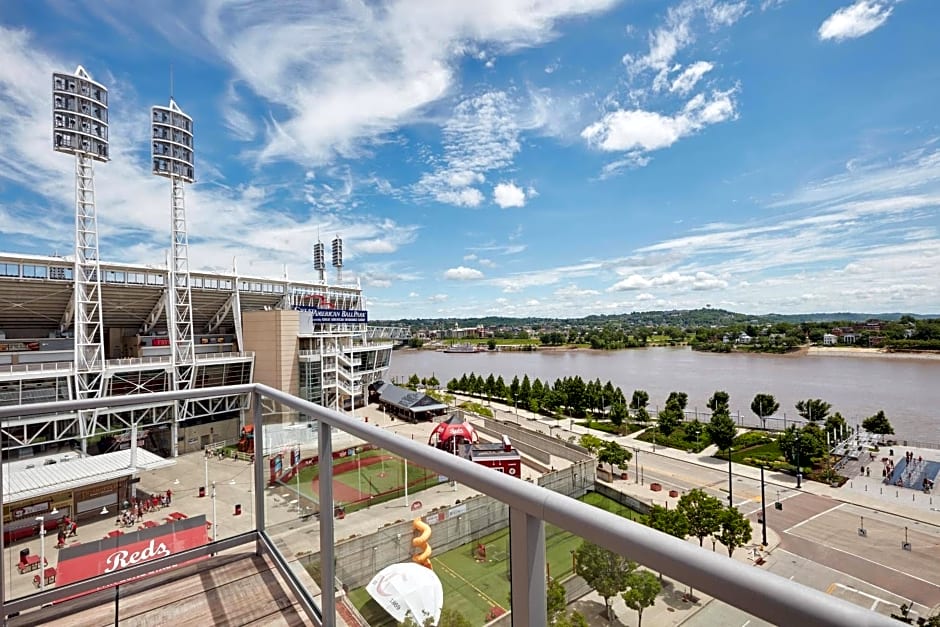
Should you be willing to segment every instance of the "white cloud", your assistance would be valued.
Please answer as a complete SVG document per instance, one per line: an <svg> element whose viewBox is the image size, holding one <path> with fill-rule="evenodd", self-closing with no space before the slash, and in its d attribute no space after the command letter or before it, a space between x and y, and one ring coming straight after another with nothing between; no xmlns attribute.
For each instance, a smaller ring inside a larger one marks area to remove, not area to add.
<svg viewBox="0 0 940 627"><path fill-rule="evenodd" d="M465 207L477 207L485 200L482 192L474 186L485 182L485 173L508 166L520 148L519 135L518 107L505 92L493 91L461 101L443 127L443 155L432 171L424 174L415 186L415 190L419 195L429 197L439 202Z"/></svg>
<svg viewBox="0 0 940 627"><path fill-rule="evenodd" d="M746 8L746 2L718 2L714 0L687 0L667 10L664 25L649 33L649 49L647 53L639 56L628 54L623 57L623 62L633 76L647 70L667 73L674 64L674 59L680 51L693 43L696 38L692 23L700 15L712 31L723 26L730 26L744 15Z"/></svg>
<svg viewBox="0 0 940 627"><path fill-rule="evenodd" d="M645 293L640 293L636 298L637 301L647 301L654 300L655 296L649 293L643 292Z"/></svg>
<svg viewBox="0 0 940 627"><path fill-rule="evenodd" d="M727 288L728 282L707 272L701 271L687 275L673 271L648 279L636 274L631 275L608 288L608 292L635 290L653 287L672 287L677 286L690 287L694 290L706 290Z"/></svg>
<svg viewBox="0 0 940 627"><path fill-rule="evenodd" d="M445 279L463 281L482 279L484 276L482 272L476 269L463 266L457 266L459 267L449 269L445 271L444 276Z"/></svg>
<svg viewBox="0 0 940 627"><path fill-rule="evenodd" d="M863 36L875 30L884 24L893 12L893 8L890 3L873 0L859 0L853 4L839 9L829 16L819 27L818 34L820 40L833 40L838 42Z"/></svg>
<svg viewBox="0 0 940 627"><path fill-rule="evenodd" d="M604 11L614 4L614 0L524 0L516 3L502 0L440 0L434 3L392 2L283 3L274 11L268 5L243 1L210 3L200 21L205 39L234 70L243 84L276 107L259 158L263 161L287 159L306 164L330 162L337 156L357 155L373 141L402 124L422 117L427 106L452 92L463 57L478 57L482 50L489 66L494 52L537 45L554 37L556 23L565 18Z"/></svg>
<svg viewBox="0 0 940 627"><path fill-rule="evenodd" d="M669 89L670 92L684 96L691 92L700 79L714 67L711 63L704 61L699 61L685 68L678 77L674 79Z"/></svg>
<svg viewBox="0 0 940 627"><path fill-rule="evenodd" d="M435 198L441 202L458 206L471 208L479 206L483 202L484 197L481 191L475 188L469 187L450 190L440 190L435 194Z"/></svg>
<svg viewBox="0 0 940 627"><path fill-rule="evenodd" d="M495 186L493 193L494 202L501 208L522 207L526 204L526 191L516 185L512 182L507 183L500 183Z"/></svg>
<svg viewBox="0 0 940 627"><path fill-rule="evenodd" d="M428 297L428 301L434 303L445 302L448 298L448 294L436 294Z"/></svg>
<svg viewBox="0 0 940 627"><path fill-rule="evenodd" d="M788 0L763 0L760 6L761 10L765 11L783 6Z"/></svg>
<svg viewBox="0 0 940 627"><path fill-rule="evenodd" d="M671 146L680 139L706 127L736 117L734 95L735 89L726 91L715 91L708 97L700 94L688 101L680 112L671 116L641 109L629 110L619 110L606 114L601 120L590 125L583 130L581 135L591 146L606 151L628 151L639 155Z"/></svg>
<svg viewBox="0 0 940 627"><path fill-rule="evenodd" d="M576 300L580 300L590 296L595 296L601 293L597 290L586 288L580 288L576 285L572 283L564 287L556 289L553 293L556 298Z"/></svg>

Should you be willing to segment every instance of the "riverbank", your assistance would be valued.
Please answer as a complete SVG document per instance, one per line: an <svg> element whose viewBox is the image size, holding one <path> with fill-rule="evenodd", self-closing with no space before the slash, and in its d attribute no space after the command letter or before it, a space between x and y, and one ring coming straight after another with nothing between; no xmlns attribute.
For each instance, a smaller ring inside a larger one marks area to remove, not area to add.
<svg viewBox="0 0 940 627"><path fill-rule="evenodd" d="M886 359L913 359L940 360L940 352L934 351L905 352L901 351L890 351L878 348L844 347L812 346L806 349L805 353L799 353L809 356L857 357Z"/></svg>

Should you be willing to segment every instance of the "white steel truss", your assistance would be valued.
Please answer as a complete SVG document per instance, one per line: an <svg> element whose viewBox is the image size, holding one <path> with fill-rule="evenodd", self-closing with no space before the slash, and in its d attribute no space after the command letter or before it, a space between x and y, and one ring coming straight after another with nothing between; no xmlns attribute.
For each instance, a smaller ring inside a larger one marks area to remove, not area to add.
<svg viewBox="0 0 940 627"><path fill-rule="evenodd" d="M104 364L103 327L100 265L93 165L93 159L85 153L75 152L76 220L74 272L74 339L75 395L78 400L100 396ZM84 451L88 435L93 432L96 412L92 410L78 411L79 433Z"/></svg>
<svg viewBox="0 0 940 627"><path fill-rule="evenodd" d="M167 303L167 318L172 351L172 361L174 376L174 390L187 390L191 388L194 374L194 343L192 313L191 284L189 272L188 253L188 239L186 223L184 188L182 178L173 175L171 179L172 242L169 269L169 285ZM179 422L187 418L188 403L184 400L176 401L172 440L173 456L178 454L176 434Z"/></svg>

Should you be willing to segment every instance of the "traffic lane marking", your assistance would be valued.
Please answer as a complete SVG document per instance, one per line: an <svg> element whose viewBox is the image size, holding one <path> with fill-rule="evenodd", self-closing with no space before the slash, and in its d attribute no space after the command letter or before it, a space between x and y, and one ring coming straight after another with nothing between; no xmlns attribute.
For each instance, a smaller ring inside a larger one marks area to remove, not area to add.
<svg viewBox="0 0 940 627"><path fill-rule="evenodd" d="M792 526L787 529L785 529L783 533L791 533L795 529L820 517L826 514L839 509L846 505L845 503L841 503L837 505L816 514Z"/></svg>

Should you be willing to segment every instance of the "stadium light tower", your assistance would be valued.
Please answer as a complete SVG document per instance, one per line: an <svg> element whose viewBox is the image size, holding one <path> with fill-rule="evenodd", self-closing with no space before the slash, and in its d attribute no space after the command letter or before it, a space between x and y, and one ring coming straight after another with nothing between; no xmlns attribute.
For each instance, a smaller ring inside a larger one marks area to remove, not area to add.
<svg viewBox="0 0 940 627"><path fill-rule="evenodd" d="M336 269L337 283L342 284L343 250L343 240L337 235L332 241L332 264Z"/></svg>
<svg viewBox="0 0 940 627"><path fill-rule="evenodd" d="M82 66L78 66L74 74L53 73L53 150L75 156L75 240L73 316L76 399L91 398L100 395L105 356L104 352L99 250L93 167L93 161L107 162L109 158L108 115L108 92L104 86L94 81ZM84 453L88 435L94 432L94 412L79 412L80 436Z"/></svg>
<svg viewBox="0 0 940 627"><path fill-rule="evenodd" d="M169 293L166 301L175 389L182 390L191 388L194 372L194 345L191 292L188 258L188 241L185 210L184 183L192 183L194 179L193 128L192 118L185 114L171 97L168 106L152 106L152 174L171 179L171 259L169 265ZM174 457L178 454L178 434L179 422L185 418L188 404L184 401L177 401L174 408L175 414L171 429L172 453Z"/></svg>
<svg viewBox="0 0 940 627"><path fill-rule="evenodd" d="M325 282L325 272L326 268L325 257L325 246L319 239L314 246L313 256L314 258L314 268L318 273L319 282Z"/></svg>

